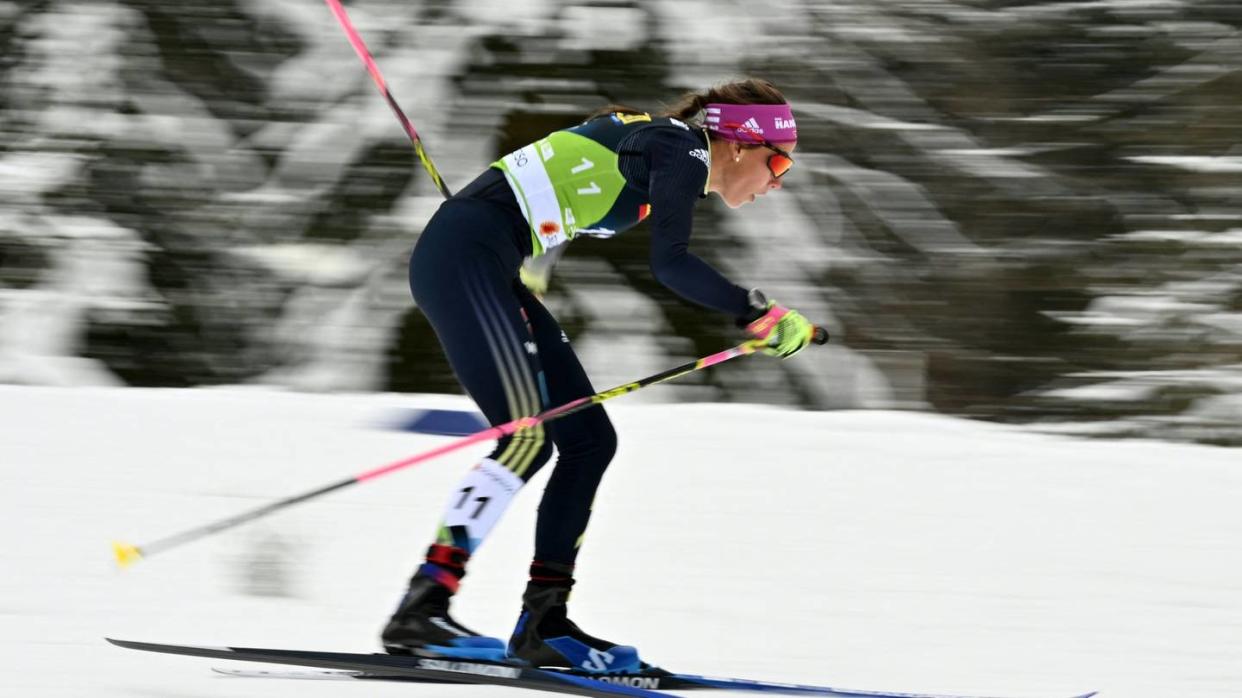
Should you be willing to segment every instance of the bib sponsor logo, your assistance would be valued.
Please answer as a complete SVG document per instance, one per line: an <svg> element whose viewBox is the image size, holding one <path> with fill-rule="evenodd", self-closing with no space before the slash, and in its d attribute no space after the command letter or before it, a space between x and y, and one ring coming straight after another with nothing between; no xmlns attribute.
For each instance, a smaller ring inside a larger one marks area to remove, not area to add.
<svg viewBox="0 0 1242 698"><path fill-rule="evenodd" d="M521 482L515 483L511 481L507 468L495 461L489 459L485 459L473 467L470 472L477 473L482 477L486 477L490 482L502 488L510 495L514 494L521 488ZM498 468L504 473L504 477L497 475L495 470ZM527 344L533 346L533 343L528 342Z"/></svg>

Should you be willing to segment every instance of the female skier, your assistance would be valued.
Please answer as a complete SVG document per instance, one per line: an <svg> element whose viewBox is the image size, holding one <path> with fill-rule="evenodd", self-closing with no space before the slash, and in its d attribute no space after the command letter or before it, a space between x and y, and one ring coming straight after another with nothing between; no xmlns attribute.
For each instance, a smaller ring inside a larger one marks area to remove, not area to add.
<svg viewBox="0 0 1242 698"><path fill-rule="evenodd" d="M770 82L750 78L687 95L662 117L623 108L606 108L576 127L559 131L507 155L439 208L421 234L409 263L412 296L432 324L458 380L493 426L596 393L557 321L518 277L524 258L545 254L580 234L609 237L651 216L650 267L656 279L685 299L731 316L752 336L766 341L766 353L788 358L811 342L814 327L800 314L733 283L688 250L695 203L713 191L734 209L782 186L781 178L791 167L798 134L789 104ZM636 672L643 668L636 649L587 635L567 617L566 603L573 583L574 565L600 480L616 449L616 435L604 408L598 404L551 423L517 431L477 464L451 494L436 538L381 637L388 652L513 659L536 666L603 672ZM559 457L539 506L534 557L520 615L509 642L482 636L454 621L447 611L470 559L522 486L550 459L555 444Z"/></svg>

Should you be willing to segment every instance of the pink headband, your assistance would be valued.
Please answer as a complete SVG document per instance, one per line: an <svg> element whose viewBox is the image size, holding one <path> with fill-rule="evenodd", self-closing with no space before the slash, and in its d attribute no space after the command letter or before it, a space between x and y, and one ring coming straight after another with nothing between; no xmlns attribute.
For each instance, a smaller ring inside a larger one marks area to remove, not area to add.
<svg viewBox="0 0 1242 698"><path fill-rule="evenodd" d="M765 140L772 143L797 141L796 124L789 104L728 104L712 103L705 106L705 126L726 140L745 143L757 143Z"/></svg>

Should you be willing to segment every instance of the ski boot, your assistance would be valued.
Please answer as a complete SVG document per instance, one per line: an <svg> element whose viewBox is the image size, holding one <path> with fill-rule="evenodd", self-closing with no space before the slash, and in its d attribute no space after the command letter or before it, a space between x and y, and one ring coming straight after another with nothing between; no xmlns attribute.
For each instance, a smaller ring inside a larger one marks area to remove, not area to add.
<svg viewBox="0 0 1242 698"><path fill-rule="evenodd" d="M531 567L531 579L523 596L523 608L508 646L508 658L536 667L560 668L589 673L639 673L648 668L640 661L637 649L631 646L620 645L588 635L567 617L567 602L573 583L571 565L535 561Z"/></svg>
<svg viewBox="0 0 1242 698"><path fill-rule="evenodd" d="M505 643L498 638L483 636L455 621L449 614L450 599L457 589L469 555L464 549L434 544L428 551L427 560L412 577L406 594L382 632L381 639L386 651L392 654L435 656L501 661L505 658Z"/></svg>

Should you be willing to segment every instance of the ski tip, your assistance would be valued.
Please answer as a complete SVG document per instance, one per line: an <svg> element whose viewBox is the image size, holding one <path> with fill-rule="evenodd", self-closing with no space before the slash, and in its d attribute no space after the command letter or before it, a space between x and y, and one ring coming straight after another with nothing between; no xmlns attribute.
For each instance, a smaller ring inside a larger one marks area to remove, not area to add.
<svg viewBox="0 0 1242 698"><path fill-rule="evenodd" d="M123 569L142 559L142 552L137 546L117 541L113 541L112 546L113 551L118 567Z"/></svg>

